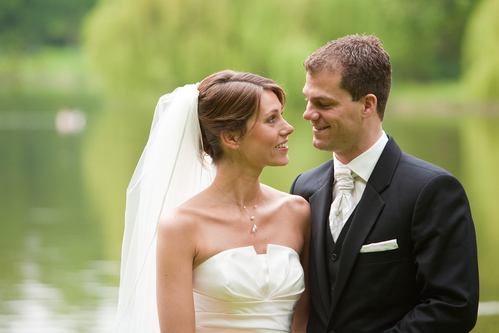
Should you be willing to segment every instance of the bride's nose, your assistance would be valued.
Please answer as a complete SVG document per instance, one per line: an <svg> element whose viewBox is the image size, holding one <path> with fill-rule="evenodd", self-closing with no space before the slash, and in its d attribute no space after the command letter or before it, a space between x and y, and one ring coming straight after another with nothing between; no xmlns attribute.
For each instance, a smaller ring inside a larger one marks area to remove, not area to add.
<svg viewBox="0 0 499 333"><path fill-rule="evenodd" d="M285 136L286 136L294 132L294 128L288 122L284 120L284 125L282 130L281 128L280 135Z"/></svg>

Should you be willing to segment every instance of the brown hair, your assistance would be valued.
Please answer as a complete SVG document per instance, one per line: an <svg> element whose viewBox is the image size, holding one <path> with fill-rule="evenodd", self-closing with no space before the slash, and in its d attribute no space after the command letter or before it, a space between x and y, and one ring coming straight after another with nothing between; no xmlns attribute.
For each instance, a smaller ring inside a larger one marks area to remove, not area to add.
<svg viewBox="0 0 499 333"><path fill-rule="evenodd" d="M342 75L340 87L350 93L353 101L357 101L364 96L368 94L374 94L377 98L377 113L381 120L383 120L385 110L391 86L391 67L389 56L382 47L382 42L376 37L371 35L367 36L355 35L350 35L331 41L317 50L304 61L304 67L308 73L313 74L322 71L328 71L332 72L339 71Z"/></svg>
<svg viewBox="0 0 499 333"><path fill-rule="evenodd" d="M283 107L285 103L285 94L281 87L273 80L251 73L236 72L231 70L226 70L212 74L204 79L199 85L198 115L202 134L203 149L213 160L215 164L223 157L223 150L221 144L220 133L225 130L237 132L242 136L245 134L247 120L260 108L260 99L264 90L269 90L275 93Z"/></svg>

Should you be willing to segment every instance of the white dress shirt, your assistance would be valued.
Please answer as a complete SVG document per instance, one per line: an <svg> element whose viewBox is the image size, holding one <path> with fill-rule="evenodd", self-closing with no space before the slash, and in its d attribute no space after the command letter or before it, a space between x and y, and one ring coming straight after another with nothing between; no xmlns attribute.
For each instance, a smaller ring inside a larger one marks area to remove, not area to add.
<svg viewBox="0 0 499 333"><path fill-rule="evenodd" d="M366 151L354 159L346 165L352 172L352 176L355 172L354 179L354 189L352 194L355 205L356 206L360 200L366 187L366 184L370 177L376 164L388 141L388 138L385 132L383 131L381 136L373 146L372 146ZM333 158L334 168L336 169L338 165L343 165L334 154ZM333 188L333 201L338 192L338 189L335 182Z"/></svg>

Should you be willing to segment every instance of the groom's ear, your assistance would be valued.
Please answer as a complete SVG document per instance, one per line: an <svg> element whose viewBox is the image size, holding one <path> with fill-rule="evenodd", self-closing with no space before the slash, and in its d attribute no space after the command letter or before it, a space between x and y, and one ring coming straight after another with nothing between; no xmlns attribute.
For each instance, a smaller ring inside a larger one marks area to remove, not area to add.
<svg viewBox="0 0 499 333"><path fill-rule="evenodd" d="M240 137L239 133L227 130L223 130L220 134L221 139L224 145L230 149L238 150L239 146L238 139L239 141Z"/></svg>
<svg viewBox="0 0 499 333"><path fill-rule="evenodd" d="M363 116L366 118L370 117L373 113L376 114L377 99L375 95L373 94L366 94L362 99L364 109L363 112Z"/></svg>

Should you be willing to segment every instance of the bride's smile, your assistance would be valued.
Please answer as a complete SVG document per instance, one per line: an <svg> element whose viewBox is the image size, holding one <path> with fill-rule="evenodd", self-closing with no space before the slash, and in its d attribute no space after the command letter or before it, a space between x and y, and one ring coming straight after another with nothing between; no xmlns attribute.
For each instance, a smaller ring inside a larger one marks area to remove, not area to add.
<svg viewBox="0 0 499 333"><path fill-rule="evenodd" d="M262 167L269 166L282 166L288 164L289 158L287 154L288 150L288 135L292 133L295 129L282 117L283 107L276 95L271 91L266 90L262 93L259 110L248 121L248 129L246 133L240 140L239 147L239 151L244 158L247 158L248 162Z"/></svg>

